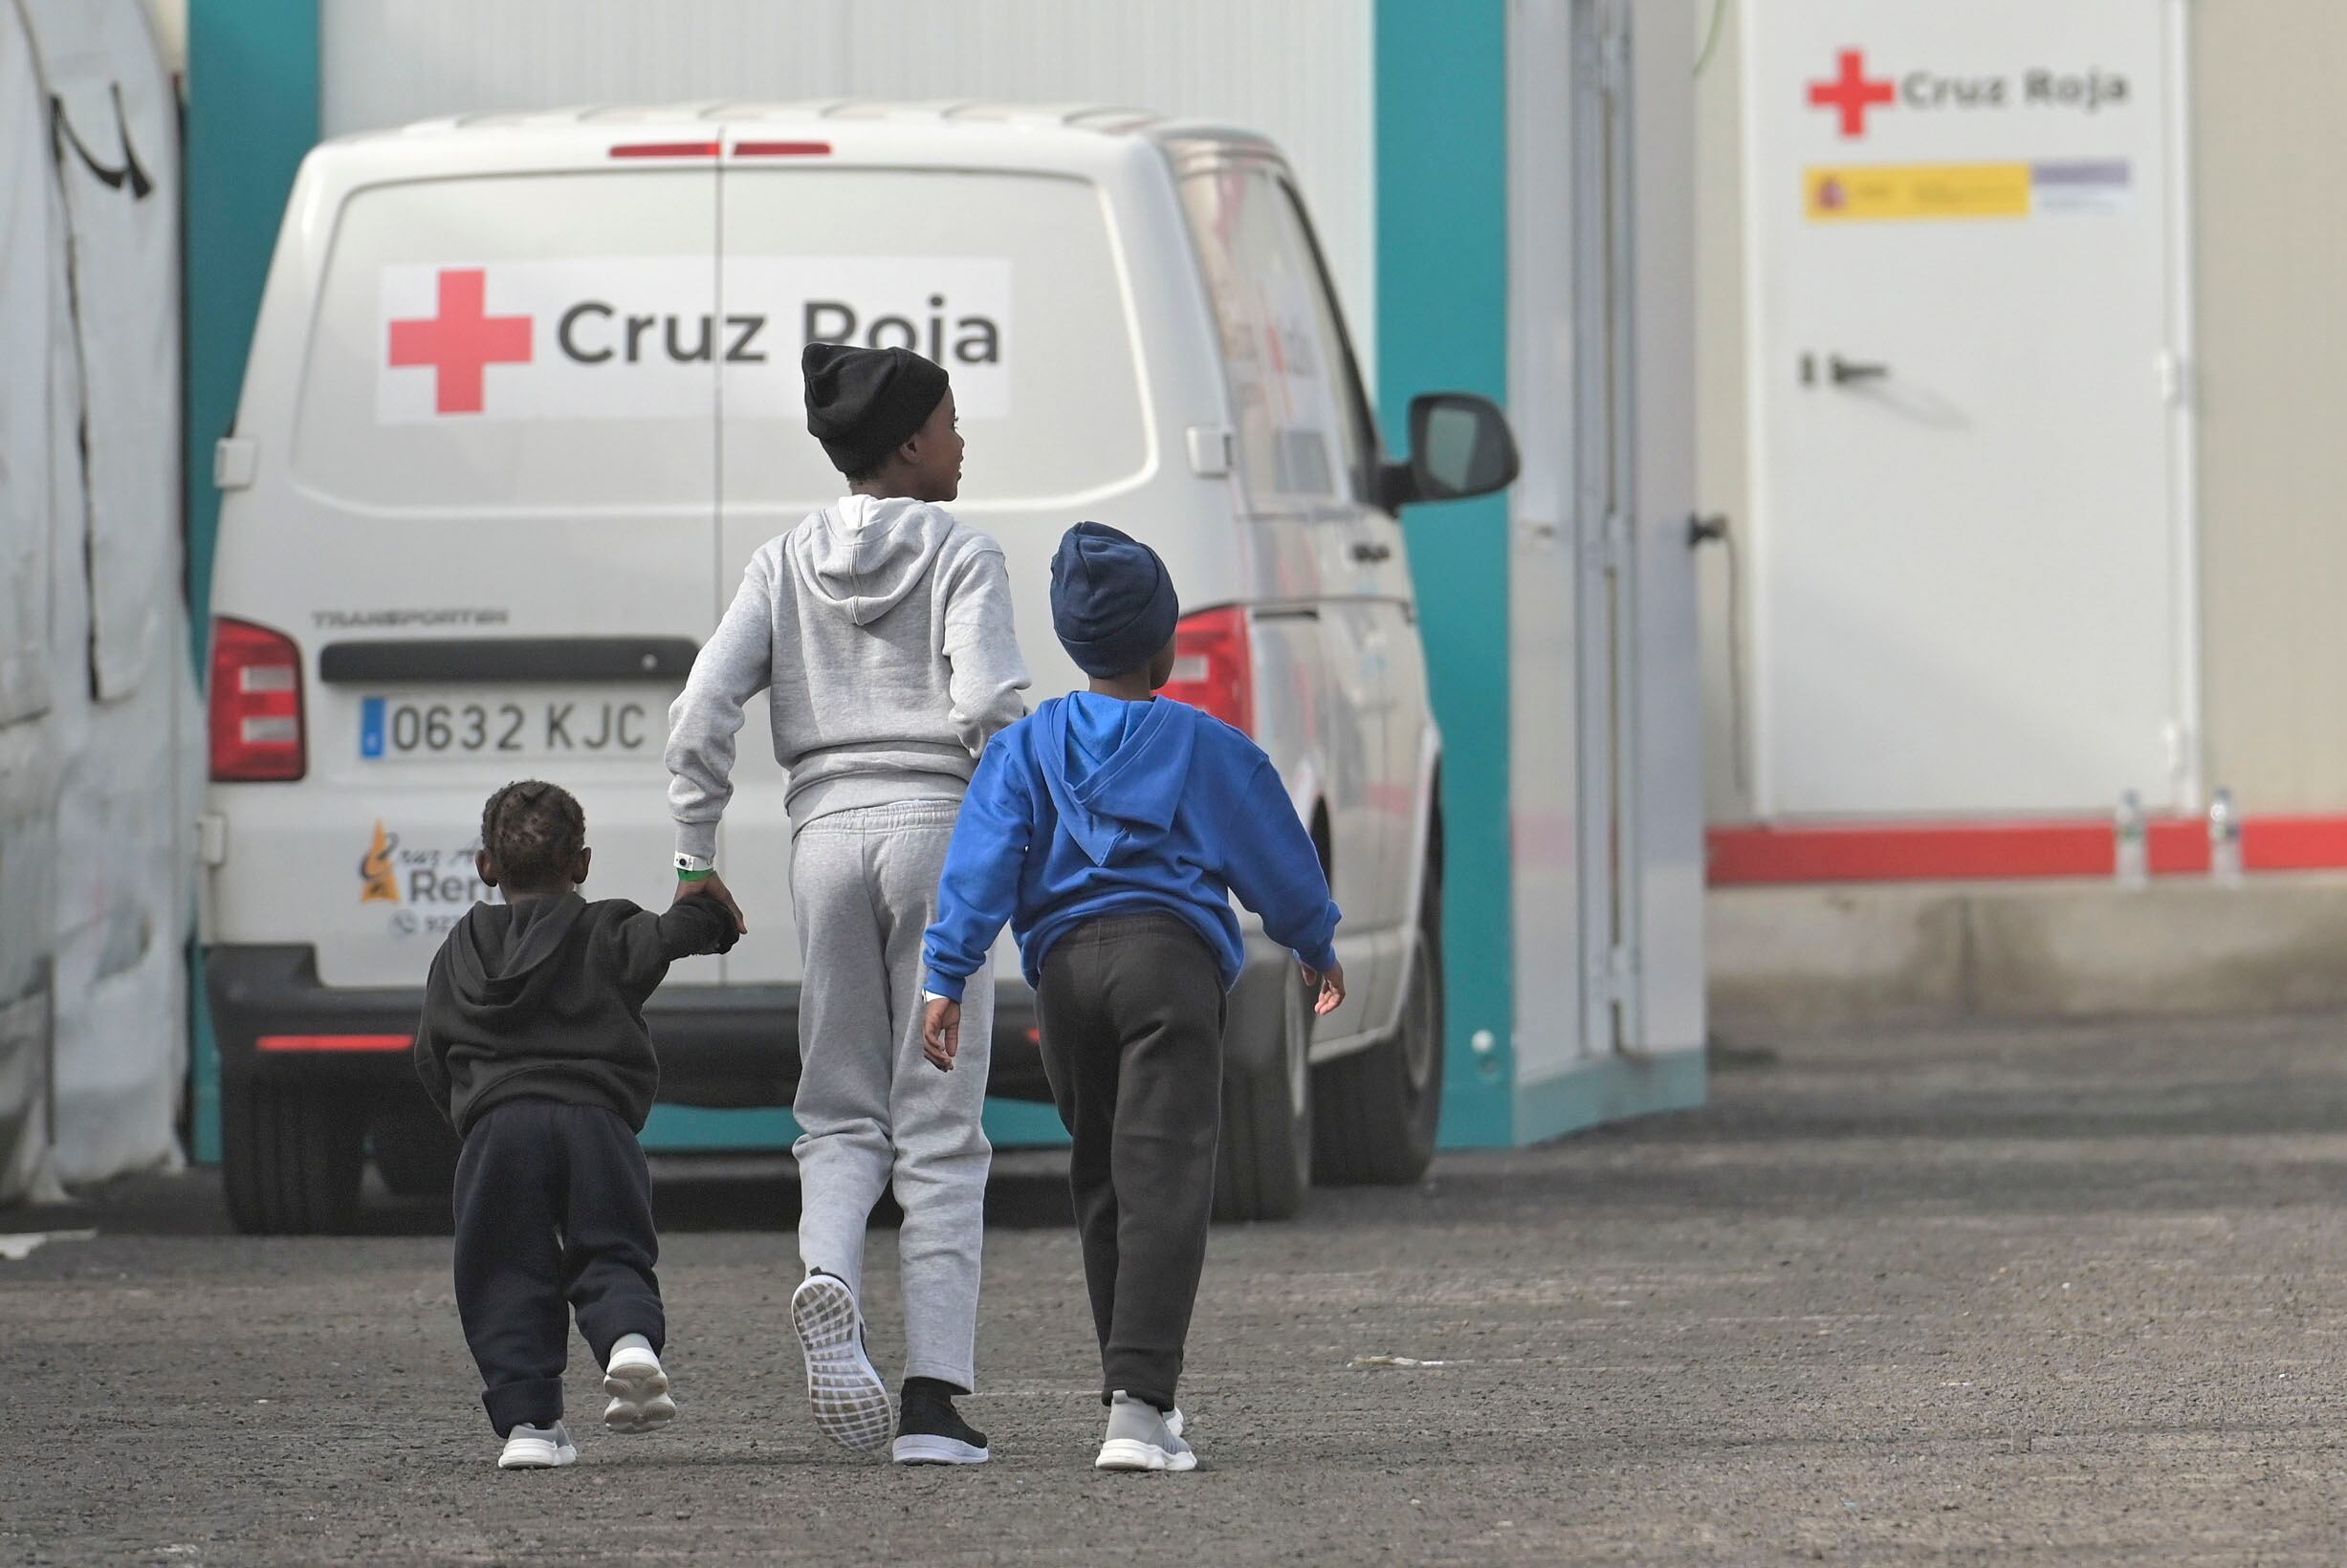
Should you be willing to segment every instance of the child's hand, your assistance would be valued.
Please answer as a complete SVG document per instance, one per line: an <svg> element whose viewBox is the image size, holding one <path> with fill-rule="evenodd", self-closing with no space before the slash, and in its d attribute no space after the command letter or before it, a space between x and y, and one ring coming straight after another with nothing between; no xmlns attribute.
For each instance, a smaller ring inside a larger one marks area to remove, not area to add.
<svg viewBox="0 0 2347 1568"><path fill-rule="evenodd" d="M1342 1006L1347 994L1345 975L1340 962L1326 971L1317 971L1308 965L1303 966L1303 972L1308 986L1318 991L1313 1012L1318 1015L1328 1015Z"/></svg>
<svg viewBox="0 0 2347 1568"><path fill-rule="evenodd" d="M731 915L737 934L747 934L746 922L736 902L719 875L713 870L707 877L691 882L679 881L671 900L672 905L690 897L704 897L713 900Z"/></svg>
<svg viewBox="0 0 2347 1568"><path fill-rule="evenodd" d="M924 1028L924 1052L926 1058L941 1071L953 1071L957 1056L962 1009L958 1002L937 996L928 1001Z"/></svg>

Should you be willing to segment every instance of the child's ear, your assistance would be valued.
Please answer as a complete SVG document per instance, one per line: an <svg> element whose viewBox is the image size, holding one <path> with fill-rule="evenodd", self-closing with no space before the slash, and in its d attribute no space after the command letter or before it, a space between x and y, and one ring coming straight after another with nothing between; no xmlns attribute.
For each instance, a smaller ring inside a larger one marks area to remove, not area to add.
<svg viewBox="0 0 2347 1568"><path fill-rule="evenodd" d="M581 846L572 866L569 880L574 886L581 885L587 881L591 867L592 851L591 846Z"/></svg>
<svg viewBox="0 0 2347 1568"><path fill-rule="evenodd" d="M487 886L494 888L498 885L498 879L494 862L486 850L476 852L475 860L476 873L481 882Z"/></svg>

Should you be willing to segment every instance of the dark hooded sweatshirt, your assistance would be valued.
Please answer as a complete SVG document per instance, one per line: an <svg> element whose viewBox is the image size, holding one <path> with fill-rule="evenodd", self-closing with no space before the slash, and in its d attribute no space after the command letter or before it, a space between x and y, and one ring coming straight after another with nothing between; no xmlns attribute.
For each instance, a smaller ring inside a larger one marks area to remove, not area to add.
<svg viewBox="0 0 2347 1568"><path fill-rule="evenodd" d="M473 907L456 926L431 965L414 1051L417 1072L431 1099L462 1135L492 1106L523 1097L610 1108L641 1132L657 1090L659 1068L641 1010L676 958L729 950L736 938L731 916L712 899L689 898L655 915L624 899L588 903L574 892Z"/></svg>

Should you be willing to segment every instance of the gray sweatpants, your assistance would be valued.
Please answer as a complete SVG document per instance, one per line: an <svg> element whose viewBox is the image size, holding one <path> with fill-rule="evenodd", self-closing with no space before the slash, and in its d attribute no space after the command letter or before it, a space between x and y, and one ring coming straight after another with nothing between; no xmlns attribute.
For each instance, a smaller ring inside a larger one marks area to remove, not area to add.
<svg viewBox="0 0 2347 1568"><path fill-rule="evenodd" d="M899 1239L909 1377L930 1377L973 1390L985 1188L992 1150L979 1123L990 1058L993 1000L991 971L972 976L965 993L957 1067L941 1073L922 1055L923 939L936 913L938 882L958 809L956 802L926 799L820 816L797 830L790 882L804 964L800 1026L802 1073L793 1110L803 1131L795 1145L803 1195L799 1246L804 1265L843 1277L860 1297L864 1246L870 1209L890 1186L904 1213Z"/></svg>

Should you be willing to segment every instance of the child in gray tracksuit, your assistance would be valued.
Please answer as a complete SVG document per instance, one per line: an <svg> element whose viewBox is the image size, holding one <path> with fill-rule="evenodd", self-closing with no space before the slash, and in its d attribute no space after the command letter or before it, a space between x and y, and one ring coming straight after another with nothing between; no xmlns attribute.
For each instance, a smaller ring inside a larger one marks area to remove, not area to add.
<svg viewBox="0 0 2347 1568"><path fill-rule="evenodd" d="M873 1204L891 1184L904 1216L899 1237L908 1354L892 1457L903 1463L984 1463L988 1441L958 1417L951 1399L973 1389L984 1188L992 1151L980 1126L993 995L982 974L963 999L965 1054L950 1073L923 1060L923 933L937 915L937 885L965 788L987 740L1023 716L1028 675L1017 646L1004 556L995 539L959 522L940 504L956 498L963 448L946 371L911 352L809 344L802 359L809 424L852 491L761 548L670 713L670 805L677 826L679 896L712 896L740 916L713 861L745 702L767 691L777 757L790 773L791 891L803 963L797 1154L803 1194L799 1248L809 1274L792 1301L818 1426L848 1448L874 1453L890 1445L889 1394L865 1353L859 1299L865 1231Z"/></svg>

